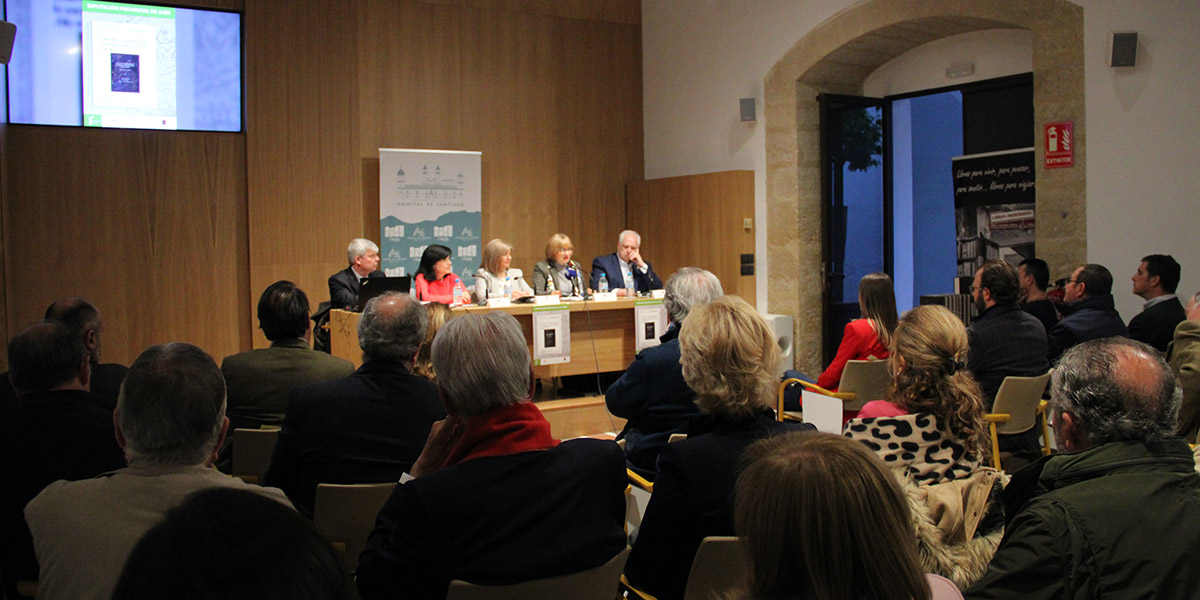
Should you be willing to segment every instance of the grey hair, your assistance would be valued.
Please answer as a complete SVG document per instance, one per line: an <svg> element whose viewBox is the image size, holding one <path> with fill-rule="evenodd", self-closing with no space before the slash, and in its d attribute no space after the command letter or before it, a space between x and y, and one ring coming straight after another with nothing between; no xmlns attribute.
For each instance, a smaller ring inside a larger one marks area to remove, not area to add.
<svg viewBox="0 0 1200 600"><path fill-rule="evenodd" d="M379 246L370 240L363 238L354 238L349 244L347 248L347 256L349 264L353 264L355 258L366 255L369 251L379 252Z"/></svg>
<svg viewBox="0 0 1200 600"><path fill-rule="evenodd" d="M428 324L427 314L423 306L409 295L396 292L387 292L368 301L358 325L359 344L363 352L363 363L375 360L390 360L411 364L424 338Z"/></svg>
<svg viewBox="0 0 1200 600"><path fill-rule="evenodd" d="M205 464L215 448L224 423L226 404L226 385L220 370L212 357L196 346L185 343L171 343L149 347L131 365L122 383L117 403L117 421L124 439L127 460L132 464L135 460L157 464L190 466Z"/></svg>
<svg viewBox="0 0 1200 600"><path fill-rule="evenodd" d="M675 272L664 284L665 293L663 302L671 322L678 324L682 322L693 308L711 302L724 295L723 289L720 281L712 272L696 267L684 267Z"/></svg>
<svg viewBox="0 0 1200 600"><path fill-rule="evenodd" d="M431 350L433 366L443 398L452 411L470 417L482 414L496 408L517 404L528 397L530 382L530 354L522 329L514 317L505 313L493 312L485 315L469 314L457 317L447 322L435 337Z"/></svg>
<svg viewBox="0 0 1200 600"><path fill-rule="evenodd" d="M626 236L630 235L634 236L640 248L641 242L641 236L636 231L630 230L624 230L619 234L618 239L618 247L620 246Z"/></svg>
<svg viewBox="0 0 1200 600"><path fill-rule="evenodd" d="M1085 342L1068 350L1057 364L1051 381L1051 404L1055 415L1065 412L1072 414L1083 438L1093 446L1116 441L1130 440L1151 442L1173 436L1177 426L1182 393L1174 374L1160 354L1150 346L1128 338L1115 337ZM1158 370L1154 374L1145 370L1152 365Z"/></svg>
<svg viewBox="0 0 1200 600"><path fill-rule="evenodd" d="M1200 303L1200 290L1198 290L1192 297L1191 299L1193 302Z"/></svg>

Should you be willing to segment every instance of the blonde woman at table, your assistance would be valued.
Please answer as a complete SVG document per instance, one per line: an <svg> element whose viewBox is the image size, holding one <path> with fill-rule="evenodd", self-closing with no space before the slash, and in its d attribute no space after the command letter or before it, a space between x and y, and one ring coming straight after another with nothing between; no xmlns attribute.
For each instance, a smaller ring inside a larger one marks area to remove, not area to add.
<svg viewBox="0 0 1200 600"><path fill-rule="evenodd" d="M533 295L533 289L524 281L522 270L511 268L512 254L512 245L498 238L488 242L483 250L481 264L475 274L475 296L478 300L507 297L514 300Z"/></svg>
<svg viewBox="0 0 1200 600"><path fill-rule="evenodd" d="M585 291L582 285L582 273L578 264L572 260L573 248L570 238L563 234L557 233L549 238L545 250L546 260L538 262L534 267L533 286L534 293L538 295L552 294L569 296L576 295L583 295ZM570 274L573 269L574 275Z"/></svg>

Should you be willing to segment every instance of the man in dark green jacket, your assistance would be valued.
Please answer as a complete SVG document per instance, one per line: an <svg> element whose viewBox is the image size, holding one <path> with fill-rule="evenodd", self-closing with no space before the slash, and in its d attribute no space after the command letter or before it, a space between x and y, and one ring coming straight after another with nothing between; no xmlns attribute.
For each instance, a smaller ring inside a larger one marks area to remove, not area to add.
<svg viewBox="0 0 1200 600"><path fill-rule="evenodd" d="M1044 458L1015 474L1005 492L1006 514L1011 515L1004 538L983 577L964 593L967 598L1191 598L1200 590L1200 488L1200 482L1188 444L1174 435L1181 395L1175 377L1158 352L1145 344L1124 338L1109 338L1083 343L1064 354L1052 379L1052 413L1056 438L1067 452Z"/></svg>

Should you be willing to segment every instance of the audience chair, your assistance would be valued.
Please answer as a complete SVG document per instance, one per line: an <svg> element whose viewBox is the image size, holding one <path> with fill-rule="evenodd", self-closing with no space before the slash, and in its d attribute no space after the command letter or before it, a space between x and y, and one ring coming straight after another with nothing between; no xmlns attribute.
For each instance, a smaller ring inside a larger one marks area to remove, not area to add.
<svg viewBox="0 0 1200 600"><path fill-rule="evenodd" d="M887 360L853 360L847 361L837 393L799 379L787 379L781 383L777 397L777 420L802 420L802 412L784 411L784 391L788 385L795 383L810 391L843 400L843 411L856 413L869 401L883 399L885 390L892 380L887 367Z"/></svg>
<svg viewBox="0 0 1200 600"><path fill-rule="evenodd" d="M621 575L630 550L628 546L601 566L576 573L506 585L478 585L459 580L451 581L446 600L505 600L516 598L535 600L569 599L574 600L613 600L616 595Z"/></svg>
<svg viewBox="0 0 1200 600"><path fill-rule="evenodd" d="M729 536L708 536L703 539L694 557L685 589L684 600L708 600L721 597L721 592L745 584L748 571L748 562L745 551L737 537ZM622 574L621 579L621 588L628 591L626 597L641 600L657 600L654 596L631 585Z"/></svg>
<svg viewBox="0 0 1200 600"><path fill-rule="evenodd" d="M232 464L231 468L233 475L248 483L261 483L270 465L275 444L279 433L278 429L240 429L233 430Z"/></svg>
<svg viewBox="0 0 1200 600"><path fill-rule="evenodd" d="M1034 377L1009 376L1004 379L997 393L991 413L984 416L988 423L993 449L993 464L997 469L1001 468L1001 453L999 449L999 436L1024 433L1040 425L1043 439L1041 451L1043 455L1051 454L1049 429L1046 416L1046 403L1042 398L1050 377L1050 372Z"/></svg>
<svg viewBox="0 0 1200 600"><path fill-rule="evenodd" d="M342 554L348 571L354 574L360 554L364 549L369 535L373 529L378 515L397 484L393 483L374 483L370 484L318 484L315 496L313 515L314 526Z"/></svg>

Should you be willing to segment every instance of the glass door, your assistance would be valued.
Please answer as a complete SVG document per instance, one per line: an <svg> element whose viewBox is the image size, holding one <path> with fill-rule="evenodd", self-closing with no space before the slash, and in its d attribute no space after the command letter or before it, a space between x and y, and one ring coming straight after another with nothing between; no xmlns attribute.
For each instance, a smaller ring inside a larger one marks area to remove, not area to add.
<svg viewBox="0 0 1200 600"><path fill-rule="evenodd" d="M891 273L892 229L885 182L886 165L884 142L885 105L883 99L839 95L823 94L818 97L820 105L824 243L823 254L824 312L824 364L828 364L836 353L847 323L860 316L857 295L859 281L864 275L874 272Z"/></svg>

